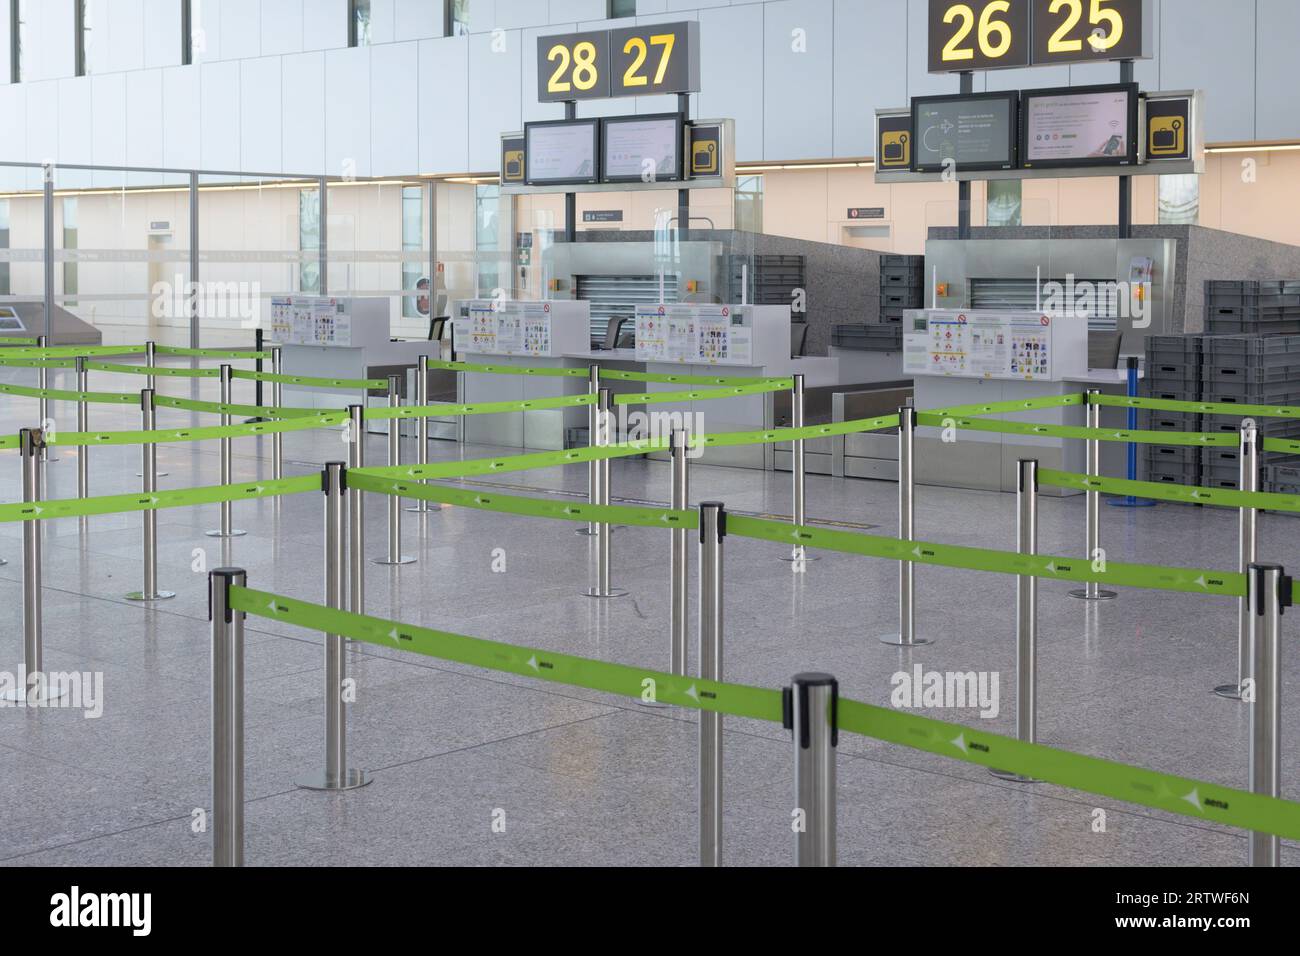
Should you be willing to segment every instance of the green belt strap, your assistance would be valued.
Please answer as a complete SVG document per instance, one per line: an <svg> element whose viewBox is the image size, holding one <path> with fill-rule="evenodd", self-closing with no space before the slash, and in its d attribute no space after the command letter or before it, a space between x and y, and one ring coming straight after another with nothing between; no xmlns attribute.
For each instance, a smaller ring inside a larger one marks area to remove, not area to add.
<svg viewBox="0 0 1300 956"><path fill-rule="evenodd" d="M646 383L725 387L753 385L775 382L784 382L786 388L793 388L792 378L779 379L765 378L723 377L648 373L608 369L601 366L600 375L602 379L642 382Z"/></svg>
<svg viewBox="0 0 1300 956"><path fill-rule="evenodd" d="M63 346L64 347L30 348L17 348L12 350L15 355L39 359L68 358L88 357L95 355L125 355L142 354L146 351L144 346Z"/></svg>
<svg viewBox="0 0 1300 956"><path fill-rule="evenodd" d="M1052 396L1034 399L979 405L970 405L939 409L928 409L918 414L967 417L995 414L1006 414L1032 410L1083 405L1083 394Z"/></svg>
<svg viewBox="0 0 1300 956"><path fill-rule="evenodd" d="M321 478L318 473L305 476L240 485L215 486L167 491L157 491L147 496L140 493L105 496L91 498L0 504L0 523L126 513L167 508L271 497L321 490Z"/></svg>
<svg viewBox="0 0 1300 956"><path fill-rule="evenodd" d="M35 337L0 335L0 346L35 346L39 345L39 339Z"/></svg>
<svg viewBox="0 0 1300 956"><path fill-rule="evenodd" d="M431 406L369 407L365 409L364 418L370 420L409 418L433 418L554 409L592 405L596 397L588 393L575 396L504 402L465 404L451 404Z"/></svg>
<svg viewBox="0 0 1300 956"><path fill-rule="evenodd" d="M689 510L674 510L627 506L600 506L468 490L440 485L413 484L397 479L379 478L353 470L348 471L348 487L381 494L418 499L502 513L554 519L647 527L698 528L698 512Z"/></svg>
<svg viewBox="0 0 1300 956"><path fill-rule="evenodd" d="M50 445L71 446L130 445L210 440L302 431L318 428L342 425L348 418L347 413L339 412L317 418L297 418L281 421L186 429L87 433L57 432L49 441Z"/></svg>
<svg viewBox="0 0 1300 956"><path fill-rule="evenodd" d="M781 390L788 390L792 385L791 380L774 380L770 382L699 391L657 392L634 394L621 394L614 397L615 404L620 405L702 401L760 394Z"/></svg>
<svg viewBox="0 0 1300 956"><path fill-rule="evenodd" d="M268 352L259 352L248 349L198 349L178 347L154 346L157 354L198 357L231 359L268 360L273 356Z"/></svg>
<svg viewBox="0 0 1300 956"><path fill-rule="evenodd" d="M128 394L69 391L65 390L45 389L14 385L0 385L0 393L62 401L108 404L137 404L141 401L139 394Z"/></svg>
<svg viewBox="0 0 1300 956"><path fill-rule="evenodd" d="M75 359L57 359L49 360L24 358L13 359L0 357L0 367L56 368L75 368L76 364Z"/></svg>
<svg viewBox="0 0 1300 956"><path fill-rule="evenodd" d="M232 378L301 386L355 390L386 389L389 382L385 379L341 379L301 376L275 373L259 372L254 370L232 369Z"/></svg>
<svg viewBox="0 0 1300 956"><path fill-rule="evenodd" d="M87 362L86 367L91 370L105 371L126 374L132 374L150 376L161 376L197 378L218 378L220 374L220 368L201 368L193 369L173 367L155 366L124 365L102 362Z"/></svg>
<svg viewBox="0 0 1300 956"><path fill-rule="evenodd" d="M1300 835L1300 804L1200 781L1171 775L976 730L965 726L840 698L837 709L839 729L853 733L1091 793L1109 797L1210 822L1276 834L1293 839Z"/></svg>
<svg viewBox="0 0 1300 956"><path fill-rule="evenodd" d="M1219 596L1244 596L1246 589L1245 575L1239 573L1106 562L1105 571L1094 571L1086 559L1043 555L1031 555L917 541L907 541L886 537L792 525L732 514L727 514L727 534L779 543L924 564L1067 581L1090 582Z"/></svg>
<svg viewBox="0 0 1300 956"><path fill-rule="evenodd" d="M704 680L466 636L328 608L245 587L229 587L230 608L249 614L392 648L396 648L444 660L640 699L653 685L654 701L775 722L782 721L782 695L780 691Z"/></svg>
<svg viewBox="0 0 1300 956"><path fill-rule="evenodd" d="M10 436L0 436L0 449L19 448L20 446L19 436L15 435Z"/></svg>
<svg viewBox="0 0 1300 956"><path fill-rule="evenodd" d="M825 425L806 426L802 428L787 428L756 432L704 433L703 442L704 447L732 447L745 445L779 443L797 440L806 440L898 428L899 424L898 414L872 419L857 420ZM698 436L692 438L692 445L698 445L700 440Z"/></svg>
<svg viewBox="0 0 1300 956"><path fill-rule="evenodd" d="M1038 480L1041 485L1192 504L1211 504L1237 508L1249 508L1279 511L1300 512L1300 496L1257 492L1244 492L1227 489L1214 489L1169 483L1141 481L1103 477L1094 477L1049 469L1038 469Z"/></svg>
<svg viewBox="0 0 1300 956"><path fill-rule="evenodd" d="M408 465L373 467L349 470L350 476L359 474L388 479L445 479L520 471L644 454L668 449L668 440L640 440L601 447L574 448L561 451L533 453L509 457L446 462L423 465Z"/></svg>
<svg viewBox="0 0 1300 956"><path fill-rule="evenodd" d="M1244 417L1252 416L1261 417L1300 418L1300 407L1277 406L1229 403L1209 403L1099 394L1093 397L1092 403L1097 405L1208 414L1217 414Z"/></svg>
<svg viewBox="0 0 1300 956"><path fill-rule="evenodd" d="M1222 447L1236 447L1239 442L1237 435L1223 434L1093 429L1077 426L1065 426L951 417L922 411L917 417L920 426L945 428L952 427L962 430L1033 436L1173 446Z"/></svg>
<svg viewBox="0 0 1300 956"><path fill-rule="evenodd" d="M207 413L266 418L289 418L337 415L341 410L333 409L283 408L207 402L157 395L154 400L157 406Z"/></svg>
<svg viewBox="0 0 1300 956"><path fill-rule="evenodd" d="M1262 443L1262 449L1266 452L1272 452L1283 453L1289 455L1300 455L1300 441L1284 439L1275 439L1265 438Z"/></svg>
<svg viewBox="0 0 1300 956"><path fill-rule="evenodd" d="M429 368L457 371L497 374L546 377L574 377L587 378L590 370L583 368L541 368L500 365L478 364L437 360L431 360L427 363Z"/></svg>

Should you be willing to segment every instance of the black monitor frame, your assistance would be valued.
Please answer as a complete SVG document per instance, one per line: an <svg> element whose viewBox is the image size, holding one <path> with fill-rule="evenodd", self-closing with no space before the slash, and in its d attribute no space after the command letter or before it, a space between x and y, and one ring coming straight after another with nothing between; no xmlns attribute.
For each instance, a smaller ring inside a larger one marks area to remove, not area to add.
<svg viewBox="0 0 1300 956"><path fill-rule="evenodd" d="M1025 90L1021 92L1020 135L1020 157L1021 169L1066 169L1088 167L1115 167L1138 166L1139 144L1139 112L1140 90L1138 83L1115 83L1095 85ZM1028 159L1029 113L1029 103L1033 98L1078 94L1117 92L1129 93L1127 113L1127 129L1128 151L1121 157L1088 157L1032 161Z"/></svg>
<svg viewBox="0 0 1300 956"><path fill-rule="evenodd" d="M589 118L525 122L524 138L525 144L525 184L538 186L595 184L601 182L602 164L601 120L597 117ZM531 175L531 163L534 152L531 145L531 133L534 128L565 126L580 126L586 125L591 127L593 147L593 170L589 177L554 179L533 179Z"/></svg>
<svg viewBox="0 0 1300 956"><path fill-rule="evenodd" d="M911 99L912 172L933 173L944 172L944 163L919 163L920 150L918 146L920 140L917 129L917 109L919 104L968 100L1005 100L1009 106L1008 125L1008 163L957 163L956 172L975 171L994 171L1013 170L1018 168L1020 134L1019 129L1020 95L1016 90L979 93L918 96Z"/></svg>
<svg viewBox="0 0 1300 956"><path fill-rule="evenodd" d="M683 181L686 146L685 124L683 116L680 112L602 117L601 125L600 147L602 151L600 161L602 175L601 182L608 183L635 183L643 181L640 175L620 176L610 176L606 170L606 159L604 151L608 144L608 130L610 126L624 123L674 120L675 124L677 151L675 168L671 176L658 176L656 181L669 182Z"/></svg>

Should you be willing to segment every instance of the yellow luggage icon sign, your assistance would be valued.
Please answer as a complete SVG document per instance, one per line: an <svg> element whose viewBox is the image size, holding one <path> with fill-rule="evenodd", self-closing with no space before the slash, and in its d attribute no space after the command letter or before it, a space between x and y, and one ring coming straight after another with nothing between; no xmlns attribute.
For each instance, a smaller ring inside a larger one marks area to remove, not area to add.
<svg viewBox="0 0 1300 956"><path fill-rule="evenodd" d="M880 166L885 167L891 167L910 166L910 135L907 130L899 131L883 131L882 136L882 156Z"/></svg>
<svg viewBox="0 0 1300 956"><path fill-rule="evenodd" d="M1180 116L1157 116L1150 119L1149 126L1149 144L1148 153L1153 156L1170 155L1179 155L1185 151L1185 122Z"/></svg>

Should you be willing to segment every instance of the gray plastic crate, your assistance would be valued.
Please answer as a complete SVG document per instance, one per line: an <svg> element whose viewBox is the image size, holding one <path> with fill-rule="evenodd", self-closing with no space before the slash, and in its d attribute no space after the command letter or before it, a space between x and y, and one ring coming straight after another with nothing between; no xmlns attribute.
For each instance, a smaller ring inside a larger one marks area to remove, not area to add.
<svg viewBox="0 0 1300 956"><path fill-rule="evenodd" d="M1201 448L1194 446L1173 446L1145 445L1143 453L1147 463L1159 462L1179 467L1184 471L1191 469L1197 469L1201 467Z"/></svg>
<svg viewBox="0 0 1300 956"><path fill-rule="evenodd" d="M923 290L919 288L902 291L882 291L880 299L882 309L907 309L923 307Z"/></svg>
<svg viewBox="0 0 1300 956"><path fill-rule="evenodd" d="M1300 489L1300 463L1270 463L1265 466L1263 474L1264 479L1271 482L1292 485Z"/></svg>
<svg viewBox="0 0 1300 956"><path fill-rule="evenodd" d="M1248 318L1214 315L1206 315L1206 330L1215 335L1243 335L1267 336L1300 334L1300 316L1293 318Z"/></svg>
<svg viewBox="0 0 1300 956"><path fill-rule="evenodd" d="M1259 417L1255 419L1258 434L1261 438L1278 439L1291 439L1300 438L1300 419L1274 418ZM1246 416L1206 415L1203 420L1201 430L1206 433L1223 434L1239 434L1240 425Z"/></svg>
<svg viewBox="0 0 1300 956"><path fill-rule="evenodd" d="M1244 388L1240 383L1235 386L1214 382L1207 383L1203 391L1205 402L1210 403L1293 406L1300 405L1300 383L1290 382L1264 385L1254 388Z"/></svg>
<svg viewBox="0 0 1300 956"><path fill-rule="evenodd" d="M1223 365L1202 366L1202 379L1206 386L1219 385L1231 388L1239 385L1246 388L1292 382L1300 385L1300 364L1261 366L1239 364L1234 366Z"/></svg>
<svg viewBox="0 0 1300 956"><path fill-rule="evenodd" d="M1199 366L1160 366L1160 367L1146 370L1145 380L1153 395L1158 392L1163 393L1174 391L1187 393L1201 391L1202 381Z"/></svg>
<svg viewBox="0 0 1300 956"><path fill-rule="evenodd" d="M836 347L871 351L902 351L902 329L900 324L848 324L832 327L832 344Z"/></svg>
<svg viewBox="0 0 1300 956"><path fill-rule="evenodd" d="M1146 368L1162 365L1197 365L1201 360L1202 350L1199 338L1192 336L1149 336L1146 341Z"/></svg>
<svg viewBox="0 0 1300 956"><path fill-rule="evenodd" d="M1192 388L1171 388L1159 387L1149 379L1142 383L1144 389L1147 393L1146 397L1169 401L1198 402L1202 401L1200 386Z"/></svg>
<svg viewBox="0 0 1300 956"><path fill-rule="evenodd" d="M1201 350L1205 361L1213 365L1232 365L1240 363L1269 366L1280 364L1293 364L1297 360L1292 357L1300 355L1300 335L1274 335L1268 336L1246 335L1206 335L1200 337Z"/></svg>
<svg viewBox="0 0 1300 956"><path fill-rule="evenodd" d="M1195 486L1200 484L1201 476L1199 464L1186 466L1174 461L1161 459L1146 459L1146 470L1147 480L1151 481Z"/></svg>
<svg viewBox="0 0 1300 956"><path fill-rule="evenodd" d="M1166 411L1160 410L1144 410L1139 418L1140 427L1145 430L1200 433L1203 429L1203 416L1198 413Z"/></svg>

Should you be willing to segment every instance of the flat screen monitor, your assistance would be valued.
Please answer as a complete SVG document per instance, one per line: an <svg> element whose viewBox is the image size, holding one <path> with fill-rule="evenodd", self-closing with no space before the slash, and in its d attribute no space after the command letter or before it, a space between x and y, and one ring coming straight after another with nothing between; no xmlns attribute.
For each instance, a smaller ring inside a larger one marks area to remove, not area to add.
<svg viewBox="0 0 1300 956"><path fill-rule="evenodd" d="M914 169L920 172L941 172L952 163L956 171L1013 169L1017 166L1018 92L1010 91L984 94L963 94L912 98L912 134Z"/></svg>
<svg viewBox="0 0 1300 956"><path fill-rule="evenodd" d="M1024 168L1037 168L1132 165L1137 163L1138 87L1135 83L1025 91L1022 95L1022 128L1021 163Z"/></svg>
<svg viewBox="0 0 1300 956"><path fill-rule="evenodd" d="M531 185L589 184L599 182L599 135L600 123L597 119L534 122L525 125L525 150L526 182Z"/></svg>
<svg viewBox="0 0 1300 956"><path fill-rule="evenodd" d="M676 181L682 178L684 128L681 115L677 113L610 118L604 119L602 128L603 182L631 182Z"/></svg>

